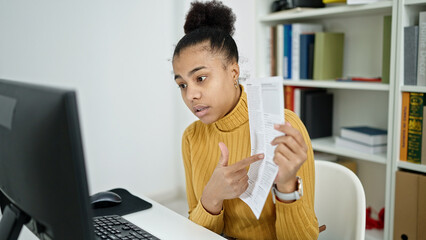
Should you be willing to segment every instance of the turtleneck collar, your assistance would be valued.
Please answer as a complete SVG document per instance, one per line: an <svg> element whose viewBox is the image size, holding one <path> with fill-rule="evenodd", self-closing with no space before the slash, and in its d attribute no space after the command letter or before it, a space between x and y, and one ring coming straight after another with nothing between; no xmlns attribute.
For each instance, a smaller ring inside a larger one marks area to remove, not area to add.
<svg viewBox="0 0 426 240"><path fill-rule="evenodd" d="M221 131L226 131L228 132L233 130L237 128L248 121L249 120L248 115L247 95L246 94L242 85L240 85L241 89L241 94L239 100L237 104L231 112L225 116L214 123L213 124Z"/></svg>

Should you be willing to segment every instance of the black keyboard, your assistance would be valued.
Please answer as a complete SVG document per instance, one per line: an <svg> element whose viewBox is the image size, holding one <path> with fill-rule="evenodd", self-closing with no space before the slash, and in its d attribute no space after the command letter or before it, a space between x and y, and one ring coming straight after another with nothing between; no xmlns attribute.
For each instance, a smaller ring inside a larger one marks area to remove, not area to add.
<svg viewBox="0 0 426 240"><path fill-rule="evenodd" d="M93 217L94 229L95 235L97 240L101 239L102 240L106 239L109 240L125 240L144 239L155 240L159 239L146 231L138 227L120 216L116 215L109 216Z"/></svg>

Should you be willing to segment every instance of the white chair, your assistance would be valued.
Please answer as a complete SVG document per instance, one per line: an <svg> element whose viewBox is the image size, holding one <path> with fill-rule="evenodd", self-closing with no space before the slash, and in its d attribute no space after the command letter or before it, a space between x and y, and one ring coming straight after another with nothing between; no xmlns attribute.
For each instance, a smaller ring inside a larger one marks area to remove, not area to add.
<svg viewBox="0 0 426 240"><path fill-rule="evenodd" d="M349 169L337 163L325 161L315 160L315 210L319 225L326 225L326 230L320 233L318 239L324 239L331 240L335 239L342 240L346 239L355 240L364 240L365 236L366 214L366 203L364 189L358 177Z"/></svg>

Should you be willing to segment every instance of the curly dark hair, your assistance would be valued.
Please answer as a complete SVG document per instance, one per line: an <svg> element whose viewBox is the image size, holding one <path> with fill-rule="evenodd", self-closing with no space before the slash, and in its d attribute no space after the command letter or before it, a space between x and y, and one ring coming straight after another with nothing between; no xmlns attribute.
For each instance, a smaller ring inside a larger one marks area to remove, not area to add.
<svg viewBox="0 0 426 240"><path fill-rule="evenodd" d="M184 27L185 35L201 27L206 27L217 28L221 29L227 33L232 36L235 30L234 25L236 17L231 8L225 6L220 2L214 1L204 3L200 2L195 2L191 3L191 8L186 17L186 21Z"/></svg>
<svg viewBox="0 0 426 240"><path fill-rule="evenodd" d="M235 42L232 36L235 30L234 25L236 17L231 8L224 5L218 1L214 0L209 2L200 2L196 1L191 3L191 7L186 17L186 21L184 27L185 36L176 45L173 57L178 56L181 51L186 48L206 41L210 41L210 50L213 52L220 52L224 54L228 62L238 61L238 50Z"/></svg>

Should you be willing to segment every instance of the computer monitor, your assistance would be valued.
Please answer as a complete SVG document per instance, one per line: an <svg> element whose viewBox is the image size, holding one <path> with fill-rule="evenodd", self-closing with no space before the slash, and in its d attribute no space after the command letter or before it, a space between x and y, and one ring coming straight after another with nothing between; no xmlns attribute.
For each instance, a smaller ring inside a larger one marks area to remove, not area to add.
<svg viewBox="0 0 426 240"><path fill-rule="evenodd" d="M0 221L0 239L17 239L24 223L39 239L61 239L83 240L94 239L91 211L80 130L76 96L74 91L60 89L13 81L0 80L0 204L3 215Z"/></svg>

